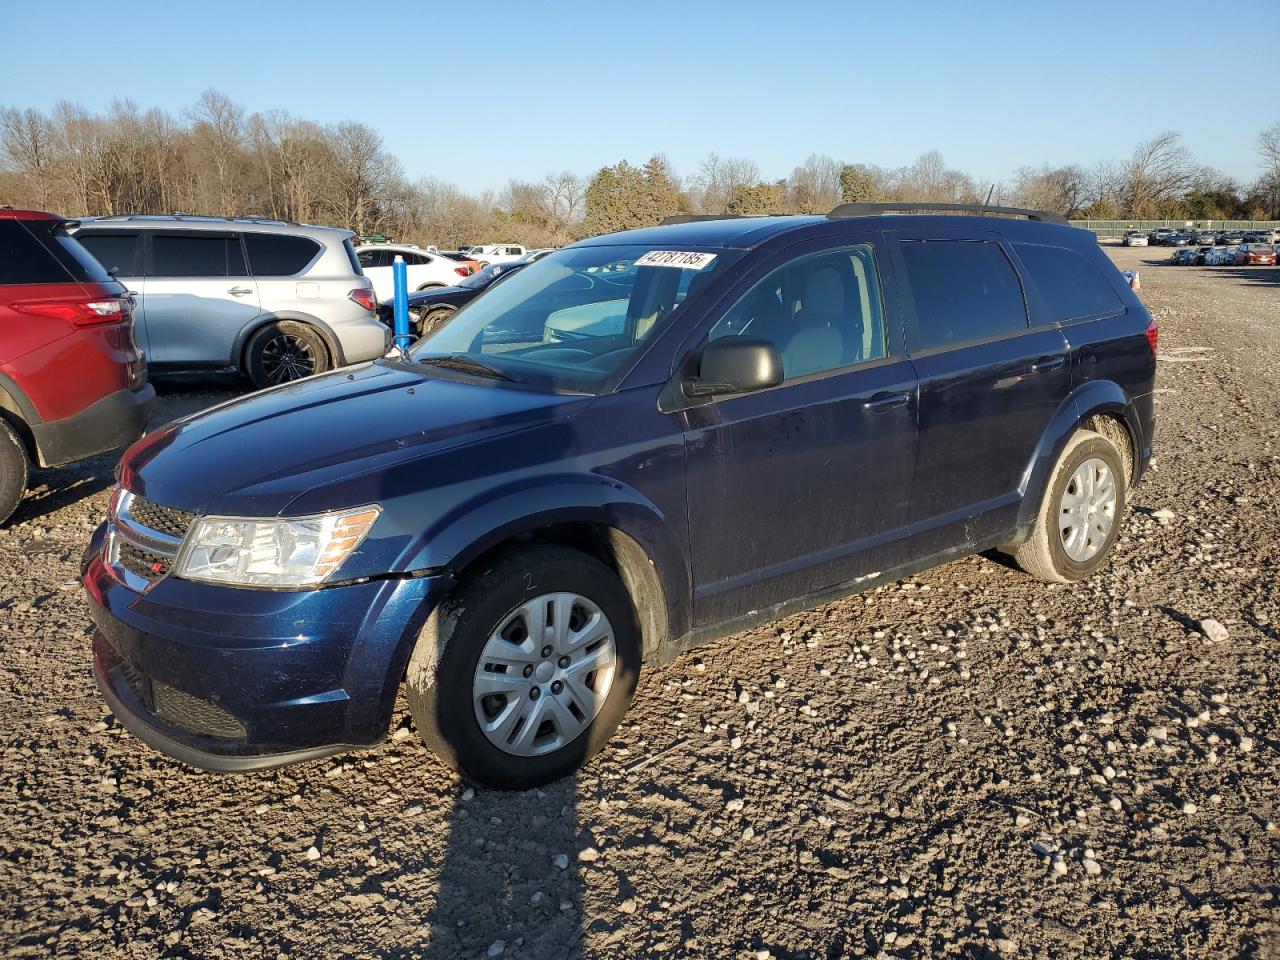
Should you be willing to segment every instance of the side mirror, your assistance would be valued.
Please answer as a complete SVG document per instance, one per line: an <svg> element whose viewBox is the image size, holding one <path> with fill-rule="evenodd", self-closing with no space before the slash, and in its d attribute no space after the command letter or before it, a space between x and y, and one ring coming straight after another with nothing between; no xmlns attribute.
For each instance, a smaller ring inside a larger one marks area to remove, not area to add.
<svg viewBox="0 0 1280 960"><path fill-rule="evenodd" d="M784 380L781 358L775 346L770 341L734 336L730 336L708 342L698 359L697 374L684 380L681 387L688 398L699 398L750 392L777 386Z"/></svg>

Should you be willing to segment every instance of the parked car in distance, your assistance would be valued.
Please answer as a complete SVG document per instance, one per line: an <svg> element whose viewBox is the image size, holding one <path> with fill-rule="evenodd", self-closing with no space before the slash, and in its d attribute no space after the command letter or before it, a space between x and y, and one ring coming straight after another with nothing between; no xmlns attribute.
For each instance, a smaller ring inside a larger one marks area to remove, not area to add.
<svg viewBox="0 0 1280 960"><path fill-rule="evenodd" d="M1157 228L1148 234L1149 243L1152 245L1164 245L1167 240L1175 231L1171 228Z"/></svg>
<svg viewBox="0 0 1280 960"><path fill-rule="evenodd" d="M1193 231L1191 235L1192 237L1192 244L1199 246L1213 246L1215 242L1215 234L1211 231Z"/></svg>
<svg viewBox="0 0 1280 960"><path fill-rule="evenodd" d="M449 286L472 273L470 268L441 254L433 254L419 248L406 245L378 244L355 248L362 272L373 285L375 295L380 301L392 297L394 292L393 263L398 255L406 264L408 289L412 291Z"/></svg>
<svg viewBox="0 0 1280 960"><path fill-rule="evenodd" d="M1169 259L1172 264L1177 265L1194 265L1197 253L1197 248L1185 246L1176 247L1171 254Z"/></svg>
<svg viewBox="0 0 1280 960"><path fill-rule="evenodd" d="M42 211L0 209L0 525L10 518L26 490L30 468L58 466L130 444L142 433L154 399L154 389L147 381L146 362L134 338L133 303L125 290L67 230L75 223Z"/></svg>
<svg viewBox="0 0 1280 960"><path fill-rule="evenodd" d="M1215 235L1215 243L1219 245L1230 246L1235 246L1245 242L1243 232L1237 231L1225 231Z"/></svg>
<svg viewBox="0 0 1280 960"><path fill-rule="evenodd" d="M1165 238L1164 245L1179 247L1186 246L1192 243L1193 239L1190 233L1177 232L1169 235Z"/></svg>
<svg viewBox="0 0 1280 960"><path fill-rule="evenodd" d="M528 788L571 773L604 745L625 715L640 675L697 644L984 549L1001 548L1032 576L1055 584L1084 579L1104 566L1122 528L1131 485L1143 477L1152 453L1157 325L1091 234L1053 214L1021 210L1024 217L879 215L878 205L848 204L822 216L765 217L684 222L596 237L556 251L509 277L400 356L222 405L162 428L125 453L106 522L92 535L81 574L95 623L94 671L107 703L125 727L157 749L197 766L230 771L269 767L383 742L402 684L418 731L432 750L470 779L501 788Z"/></svg>
<svg viewBox="0 0 1280 960"><path fill-rule="evenodd" d="M377 303L370 280L363 276L350 241L351 231L263 219L132 215L84 218L74 235L137 296L137 333L154 374L220 371L245 373L258 388L273 385L382 355L389 346L386 329L375 317Z"/></svg>
<svg viewBox="0 0 1280 960"><path fill-rule="evenodd" d="M493 264L459 281L456 286L439 287L408 294L408 309L411 328L417 337L431 332L445 322L460 308L473 300L500 278L514 273L528 265L525 260L511 263ZM379 305L379 318L390 327L394 325L394 311L392 299L388 299Z"/></svg>
<svg viewBox="0 0 1280 960"><path fill-rule="evenodd" d="M1245 243L1235 247L1233 251L1233 261L1235 265L1265 265L1274 266L1277 262L1276 250L1274 245L1262 243Z"/></svg>
<svg viewBox="0 0 1280 960"><path fill-rule="evenodd" d="M1136 230L1130 230L1125 232L1122 241L1122 246L1141 246L1145 247L1149 245L1149 239L1148 235Z"/></svg>
<svg viewBox="0 0 1280 960"><path fill-rule="evenodd" d="M478 262L481 268L496 263L507 263L522 259L530 252L522 246L513 244L491 244L470 247L464 251L468 256Z"/></svg>
<svg viewBox="0 0 1280 960"><path fill-rule="evenodd" d="M1215 246L1204 249L1202 263L1206 265L1215 266L1230 264L1234 263L1234 252L1233 248L1219 246Z"/></svg>
<svg viewBox="0 0 1280 960"><path fill-rule="evenodd" d="M437 253L454 261L460 266L468 268L469 274L477 272L481 269L479 262L473 259L467 254L460 251L439 251L432 247L428 247L428 251Z"/></svg>

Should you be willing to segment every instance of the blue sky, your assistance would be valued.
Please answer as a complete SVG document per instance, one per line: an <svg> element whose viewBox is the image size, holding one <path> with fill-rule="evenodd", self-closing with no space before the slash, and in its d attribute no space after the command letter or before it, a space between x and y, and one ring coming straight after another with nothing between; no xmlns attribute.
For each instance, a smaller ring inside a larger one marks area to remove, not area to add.
<svg viewBox="0 0 1280 960"><path fill-rule="evenodd" d="M1274 80L1248 93L1190 71L1224 61L1223 24L1208 18L1203 0L1147 2L817 2L559 2L480 0L453 3L253 2L115 4L0 0L0 34L8 38L0 65L0 104L45 109L64 98L101 110L116 96L179 113L212 85L252 111L279 108L323 123L357 118L379 131L411 177L434 175L472 190L568 168L587 175L603 164L664 152L682 174L691 175L707 152L750 156L768 179L785 176L810 153L887 166L904 165L929 148L939 148L948 163L986 180L1007 178L1019 166L1126 157L1138 141L1170 128L1180 130L1197 160L1246 181L1257 175L1256 133L1280 117ZM1280 40L1280 3L1266 0L1231 9L1230 34Z"/></svg>

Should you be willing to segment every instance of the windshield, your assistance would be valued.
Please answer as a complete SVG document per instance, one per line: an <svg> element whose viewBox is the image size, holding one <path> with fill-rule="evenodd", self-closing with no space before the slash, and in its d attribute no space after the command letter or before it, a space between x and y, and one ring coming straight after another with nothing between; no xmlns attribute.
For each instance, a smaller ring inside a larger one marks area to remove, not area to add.
<svg viewBox="0 0 1280 960"><path fill-rule="evenodd" d="M552 253L503 280L413 347L410 356L417 361L434 365L433 358L465 356L481 362L510 381L551 389L593 393L607 390L664 328L679 307L743 254L737 250L670 251L635 245L574 247Z"/></svg>

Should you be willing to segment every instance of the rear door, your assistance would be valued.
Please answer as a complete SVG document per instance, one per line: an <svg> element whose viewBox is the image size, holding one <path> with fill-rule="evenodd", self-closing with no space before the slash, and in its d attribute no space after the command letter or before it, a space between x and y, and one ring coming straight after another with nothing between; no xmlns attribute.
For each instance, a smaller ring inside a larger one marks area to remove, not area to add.
<svg viewBox="0 0 1280 960"><path fill-rule="evenodd" d="M261 313L257 284L249 274L239 233L197 230L183 232L155 230L150 237L149 265L145 289L145 319L152 360L156 364L184 367L224 367L232 363L231 353L239 331Z"/></svg>
<svg viewBox="0 0 1280 960"><path fill-rule="evenodd" d="M919 379L919 438L909 519L917 531L914 553L929 553L994 535L1014 527L1021 497L1020 486L1042 434L1071 387L1067 340L1055 324L1030 324L1027 297L1005 241L996 234L945 226L893 232L894 256L907 306L907 350Z"/></svg>
<svg viewBox="0 0 1280 960"><path fill-rule="evenodd" d="M321 282L307 279L308 270L323 251L319 243L305 236L259 232L246 232L242 235L251 273L257 286L260 303L264 313L273 314L292 308L304 311L315 310L323 293Z"/></svg>
<svg viewBox="0 0 1280 960"><path fill-rule="evenodd" d="M690 535L695 591L694 618L699 625L721 621L892 567L909 503L916 437L915 377L885 303L883 240L870 232L814 241L784 251L747 277L704 339L738 336L771 340L782 357L785 380L776 388L710 402L684 410Z"/></svg>

